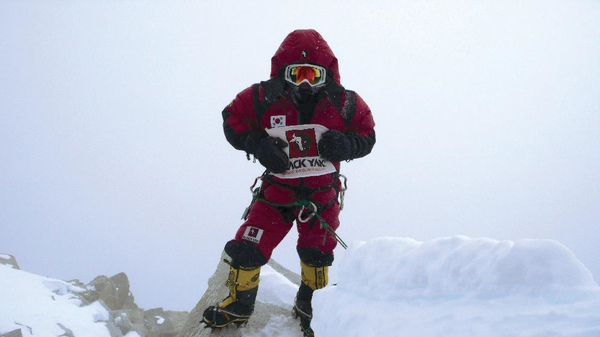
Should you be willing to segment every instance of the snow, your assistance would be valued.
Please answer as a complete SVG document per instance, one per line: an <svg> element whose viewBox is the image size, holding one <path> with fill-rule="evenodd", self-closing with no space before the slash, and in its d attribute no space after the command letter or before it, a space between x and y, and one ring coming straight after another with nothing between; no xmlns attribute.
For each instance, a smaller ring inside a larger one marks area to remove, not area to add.
<svg viewBox="0 0 600 337"><path fill-rule="evenodd" d="M276 315L278 316L273 316L266 326L261 331L255 332L244 333L244 336L251 337L271 337L275 336L280 337L302 337L299 327L299 323L294 319L290 316Z"/></svg>
<svg viewBox="0 0 600 337"><path fill-rule="evenodd" d="M158 325L162 325L165 321L165 319L161 316L155 316L156 322Z"/></svg>
<svg viewBox="0 0 600 337"><path fill-rule="evenodd" d="M63 281L47 278L11 268L10 266L0 265L0 334L20 329L25 337L32 336L52 337L64 334L66 328L72 331L75 337L110 337L109 331L103 321L109 320L109 313L102 305L97 302L85 307L80 307L81 301L69 291L79 291L81 289Z"/></svg>
<svg viewBox="0 0 600 337"><path fill-rule="evenodd" d="M261 268L260 281L260 286L257 298L258 301L277 305L289 309L291 312L293 303L297 290L297 286L290 281L285 277L277 272L270 266L266 265Z"/></svg>
<svg viewBox="0 0 600 337"><path fill-rule="evenodd" d="M482 238L474 239L463 236L457 236L422 242L407 238L384 237L365 242L355 242L337 258L331 270L330 285L315 293L313 303L315 317L312 325L318 336L372 336L449 337L600 337L600 289L587 268L561 243L549 240L500 241ZM24 336L59 336L68 328L76 336L108 337L109 333L103 321L108 320L108 311L99 304L81 307L73 293L83 290L67 282L38 276L0 265L0 334L21 328ZM281 307L290 313L298 287L268 265L262 268L258 300ZM258 331L247 328L242 335L252 337L301 337L298 322L289 315L278 314L271 317L265 327ZM140 337L137 333L131 332L124 337ZM162 323L163 317L155 315L158 324Z"/></svg>
<svg viewBox="0 0 600 337"><path fill-rule="evenodd" d="M362 242L355 243L339 266L340 289L351 290L377 300L393 299L477 297L492 298L514 295L559 296L569 297L598 288L591 273L575 257L568 249L556 241L546 240L497 241L489 239L471 239L461 236L423 242L402 238L379 238L368 243Z"/></svg>
<svg viewBox="0 0 600 337"><path fill-rule="evenodd" d="M380 238L367 242L357 242L351 245L343 258L333 270L338 272L331 277L337 285L331 285L315 294L313 302L315 317L312 325L320 336L432 336L540 337L545 336L583 337L600 336L600 289L585 266L565 247L556 241L544 240L499 241L487 239L475 239L460 236L421 242L404 238Z"/></svg>
<svg viewBox="0 0 600 337"><path fill-rule="evenodd" d="M11 256L4 254L0 254L0 258L7 260L8 260L12 257Z"/></svg>

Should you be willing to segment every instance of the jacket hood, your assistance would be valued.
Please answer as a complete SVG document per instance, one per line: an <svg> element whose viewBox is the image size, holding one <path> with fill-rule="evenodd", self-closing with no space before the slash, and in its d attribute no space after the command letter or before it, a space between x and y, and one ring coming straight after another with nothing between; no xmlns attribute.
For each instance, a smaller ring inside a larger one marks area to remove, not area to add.
<svg viewBox="0 0 600 337"><path fill-rule="evenodd" d="M277 76L280 70L290 64L299 63L308 63L320 65L331 71L334 80L337 84L341 85L338 65L338 61L330 47L320 34L316 31L311 29L305 30L295 30L287 36L281 44L271 60L271 73L270 77L273 78Z"/></svg>

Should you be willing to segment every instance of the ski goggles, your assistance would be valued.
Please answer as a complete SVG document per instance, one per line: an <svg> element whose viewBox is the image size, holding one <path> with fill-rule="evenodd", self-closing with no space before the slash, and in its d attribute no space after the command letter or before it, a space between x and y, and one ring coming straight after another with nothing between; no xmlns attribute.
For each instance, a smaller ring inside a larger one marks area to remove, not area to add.
<svg viewBox="0 0 600 337"><path fill-rule="evenodd" d="M325 83L326 79L326 69L320 66L309 64L293 64L287 66L285 70L285 80L297 86L301 85L303 83L307 83L312 87L319 86Z"/></svg>

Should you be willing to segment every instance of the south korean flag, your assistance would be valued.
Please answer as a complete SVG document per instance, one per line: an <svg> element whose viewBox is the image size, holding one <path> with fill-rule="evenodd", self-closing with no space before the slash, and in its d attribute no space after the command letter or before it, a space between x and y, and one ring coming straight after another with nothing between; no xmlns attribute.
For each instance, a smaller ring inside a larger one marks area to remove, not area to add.
<svg viewBox="0 0 600 337"><path fill-rule="evenodd" d="M286 116L284 115L280 115L276 116L271 116L270 120L271 122L271 128L275 128L282 127L286 126Z"/></svg>

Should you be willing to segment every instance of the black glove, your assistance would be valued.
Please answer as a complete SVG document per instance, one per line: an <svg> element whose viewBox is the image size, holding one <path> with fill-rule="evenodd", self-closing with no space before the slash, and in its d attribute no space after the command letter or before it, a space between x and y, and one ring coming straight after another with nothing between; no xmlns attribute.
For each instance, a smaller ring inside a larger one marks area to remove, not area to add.
<svg viewBox="0 0 600 337"><path fill-rule="evenodd" d="M281 173L287 170L289 166L289 157L282 149L288 146L286 142L279 138L271 137L264 137L259 142L254 155L265 168L274 173Z"/></svg>
<svg viewBox="0 0 600 337"><path fill-rule="evenodd" d="M240 136L241 144L243 144L243 148L247 153L252 154L256 154L260 142L269 135L264 131L248 131Z"/></svg>
<svg viewBox="0 0 600 337"><path fill-rule="evenodd" d="M318 148L320 156L325 159L330 161L335 162L351 159L353 152L352 143L348 136L345 134L336 130L327 130L322 136L318 144Z"/></svg>

